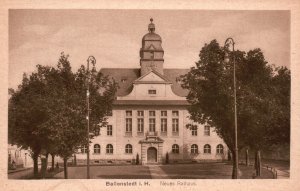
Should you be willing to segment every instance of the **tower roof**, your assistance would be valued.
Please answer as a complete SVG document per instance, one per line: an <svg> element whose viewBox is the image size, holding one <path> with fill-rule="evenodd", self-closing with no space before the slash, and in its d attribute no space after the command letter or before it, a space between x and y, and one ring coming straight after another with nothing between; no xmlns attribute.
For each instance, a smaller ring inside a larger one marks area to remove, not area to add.
<svg viewBox="0 0 300 191"><path fill-rule="evenodd" d="M142 40L145 41L145 40L154 41L161 41L161 39L160 35L156 34L155 31L155 23L154 25L153 20L151 17L150 22L151 22L148 26L148 31L150 32L145 35L144 36Z"/></svg>

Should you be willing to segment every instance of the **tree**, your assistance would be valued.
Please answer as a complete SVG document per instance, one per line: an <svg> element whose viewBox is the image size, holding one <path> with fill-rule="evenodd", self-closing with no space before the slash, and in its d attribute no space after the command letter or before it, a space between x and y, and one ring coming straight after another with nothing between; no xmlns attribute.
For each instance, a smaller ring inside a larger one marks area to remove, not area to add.
<svg viewBox="0 0 300 191"><path fill-rule="evenodd" d="M286 111L289 109L289 101L285 100L284 96L287 95L288 90L278 90L290 84L286 84L289 78L288 75L281 75L284 82L278 83L277 89L274 85L277 78L274 74L274 68L267 64L260 49L254 49L247 53L240 51L230 52L231 59L234 55L236 61L237 95L238 140L238 146L239 150L246 146L253 148L258 151L264 146L270 143L270 137L274 137L273 142L279 139L273 126L275 122L284 131L289 129L289 115L281 113L287 121L284 126L287 128L282 128L282 123L278 123L278 107L287 107ZM232 64L226 64L223 60L228 47L220 47L215 39L201 49L199 56L200 60L196 63L196 67L192 67L189 73L182 77L183 87L190 90L187 99L191 104L189 111L191 115L191 119L202 124L206 123L214 127L216 132L225 142L233 155L233 161L236 154L234 148L234 116L233 81L233 69ZM277 104L279 96L284 100L281 104ZM284 91L285 95L280 92Z"/></svg>
<svg viewBox="0 0 300 191"><path fill-rule="evenodd" d="M91 107L90 116L91 126L90 130L92 131L98 126L105 124L105 117L111 110L112 104L117 87L114 81L110 81L108 77L104 76L93 68L90 75L82 65L76 74L72 72L68 56L62 53L58 63L57 68L38 65L37 72L32 73L29 79L25 74L23 80L17 91L10 90L11 96L9 103L9 140L13 143L31 149L35 160L43 148L48 153L54 153L60 155L64 160L65 178L67 178L67 161L77 149L83 145L87 145L86 118L86 93L87 85L90 84L91 99L90 103ZM90 76L90 82L91 83L87 83L87 76ZM34 172L37 172L37 165L35 165Z"/></svg>

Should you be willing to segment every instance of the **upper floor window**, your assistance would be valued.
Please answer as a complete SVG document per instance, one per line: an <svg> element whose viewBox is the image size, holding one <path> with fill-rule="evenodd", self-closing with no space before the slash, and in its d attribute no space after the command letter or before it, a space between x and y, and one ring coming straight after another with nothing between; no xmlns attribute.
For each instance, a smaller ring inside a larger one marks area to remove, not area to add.
<svg viewBox="0 0 300 191"><path fill-rule="evenodd" d="M156 90L152 89L149 89L148 92L148 94L153 95L157 94L156 93Z"/></svg>
<svg viewBox="0 0 300 191"><path fill-rule="evenodd" d="M177 111L172 111L172 117L178 117L179 116L179 112Z"/></svg>
<svg viewBox="0 0 300 191"><path fill-rule="evenodd" d="M210 136L210 126L206 125L205 127L204 125L204 135L206 136Z"/></svg>
<svg viewBox="0 0 300 191"><path fill-rule="evenodd" d="M150 118L149 121L149 131L151 132L155 132L155 121L156 123L155 118Z"/></svg>
<svg viewBox="0 0 300 191"><path fill-rule="evenodd" d="M126 111L126 117L132 117L132 111Z"/></svg>
<svg viewBox="0 0 300 191"><path fill-rule="evenodd" d="M132 118L126 118L126 132L132 132Z"/></svg>
<svg viewBox="0 0 300 191"><path fill-rule="evenodd" d="M95 136L101 135L100 134L100 127L95 127L94 132Z"/></svg>
<svg viewBox="0 0 300 191"><path fill-rule="evenodd" d="M87 146L85 145L84 144L81 148L81 153L87 153Z"/></svg>
<svg viewBox="0 0 300 191"><path fill-rule="evenodd" d="M155 117L155 111L149 111L149 116L151 117Z"/></svg>
<svg viewBox="0 0 300 191"><path fill-rule="evenodd" d="M177 144L173 144L172 149L172 153L174 153L178 154L179 152L179 146Z"/></svg>
<svg viewBox="0 0 300 191"><path fill-rule="evenodd" d="M144 115L144 111L137 111L138 117L143 117Z"/></svg>
<svg viewBox="0 0 300 191"><path fill-rule="evenodd" d="M224 148L222 144L218 144L220 145L217 145L216 150L217 154L223 154L224 150L223 152Z"/></svg>
<svg viewBox="0 0 300 191"><path fill-rule="evenodd" d="M99 144L95 144L94 147L94 153L96 154L100 154L100 145Z"/></svg>
<svg viewBox="0 0 300 191"><path fill-rule="evenodd" d="M161 117L167 117L167 111L161 111Z"/></svg>
<svg viewBox="0 0 300 191"><path fill-rule="evenodd" d="M192 145L191 146L191 153L193 154L197 154L198 152L198 145L194 144Z"/></svg>
<svg viewBox="0 0 300 191"><path fill-rule="evenodd" d="M112 136L112 132L113 130L112 129L112 125L107 125L107 134L108 136Z"/></svg>
<svg viewBox="0 0 300 191"><path fill-rule="evenodd" d="M210 154L211 152L211 146L209 144L205 144L207 145L204 145L204 153Z"/></svg>
<svg viewBox="0 0 300 191"><path fill-rule="evenodd" d="M112 144L108 144L106 147L106 153L109 154L113 154L113 145Z"/></svg>
<svg viewBox="0 0 300 191"><path fill-rule="evenodd" d="M191 129L192 136L197 136L197 128L198 130L197 126L192 126Z"/></svg>
<svg viewBox="0 0 300 191"><path fill-rule="evenodd" d="M172 132L179 132L179 120L177 118L173 118L172 121Z"/></svg>
<svg viewBox="0 0 300 191"><path fill-rule="evenodd" d="M167 118L161 118L161 132L167 132Z"/></svg>
<svg viewBox="0 0 300 191"><path fill-rule="evenodd" d="M125 153L128 154L132 154L132 145L131 144L127 144L125 147Z"/></svg>

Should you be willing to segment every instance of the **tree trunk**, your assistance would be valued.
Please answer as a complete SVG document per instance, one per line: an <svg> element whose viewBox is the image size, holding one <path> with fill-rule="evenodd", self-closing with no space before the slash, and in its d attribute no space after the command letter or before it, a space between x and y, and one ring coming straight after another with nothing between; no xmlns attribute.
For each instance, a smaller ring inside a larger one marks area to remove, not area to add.
<svg viewBox="0 0 300 191"><path fill-rule="evenodd" d="M33 171L34 175L34 178L38 178L38 156L39 154L35 152L34 151L33 155L34 169L33 167L34 173Z"/></svg>
<svg viewBox="0 0 300 191"><path fill-rule="evenodd" d="M69 159L65 158L63 159L64 161L64 178L67 179L68 179L67 165L67 160Z"/></svg>
<svg viewBox="0 0 300 191"><path fill-rule="evenodd" d="M246 166L249 166L249 152L247 148L246 151Z"/></svg>
<svg viewBox="0 0 300 191"><path fill-rule="evenodd" d="M52 158L52 162L51 169L54 170L55 163L54 158L55 160L55 156L52 152L51 156Z"/></svg>
<svg viewBox="0 0 300 191"><path fill-rule="evenodd" d="M261 161L260 150L257 150L256 153L255 160L255 164L256 176L261 176Z"/></svg>

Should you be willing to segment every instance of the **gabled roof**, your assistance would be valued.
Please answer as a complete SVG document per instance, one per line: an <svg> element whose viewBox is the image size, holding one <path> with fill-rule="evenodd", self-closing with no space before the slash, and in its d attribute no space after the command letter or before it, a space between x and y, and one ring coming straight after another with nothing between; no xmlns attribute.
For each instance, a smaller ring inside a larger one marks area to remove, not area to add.
<svg viewBox="0 0 300 191"><path fill-rule="evenodd" d="M100 71L105 75L107 75L114 79L119 85L119 88L116 96L125 96L129 94L132 90L133 86L133 82L139 78L140 78L140 68L102 68ZM175 94L179 96L187 96L188 92L188 90L182 88L180 84L177 79L182 75L188 73L189 69L170 69L166 68L168 69L164 69L164 75L159 74L172 83L172 89Z"/></svg>
<svg viewBox="0 0 300 191"><path fill-rule="evenodd" d="M159 82L162 83L171 83L170 80L169 81L166 77L155 70L152 70L142 76L135 80L134 83L144 83L148 81L142 81L145 77L151 73L153 73L159 77L159 78L164 81Z"/></svg>

